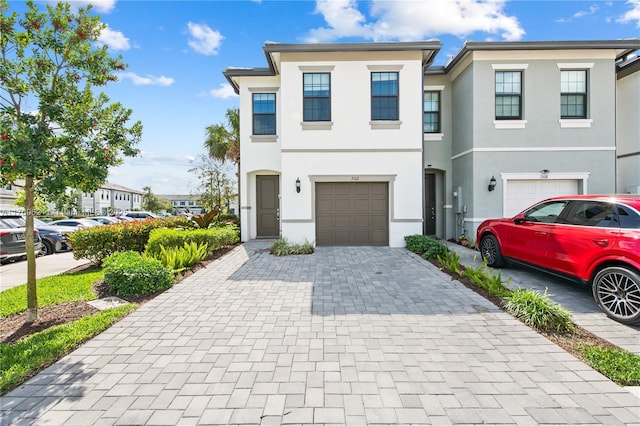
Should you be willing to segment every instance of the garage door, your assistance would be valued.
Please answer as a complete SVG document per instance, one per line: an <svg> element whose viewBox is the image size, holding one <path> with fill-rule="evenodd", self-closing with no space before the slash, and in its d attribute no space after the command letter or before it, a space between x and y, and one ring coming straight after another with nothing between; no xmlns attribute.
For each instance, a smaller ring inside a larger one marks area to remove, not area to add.
<svg viewBox="0 0 640 426"><path fill-rule="evenodd" d="M370 245L383 246L388 245L388 182L340 182L338 183L316 183L316 244L322 246Z"/></svg>
<svg viewBox="0 0 640 426"><path fill-rule="evenodd" d="M578 193L578 181L572 179L568 180L511 180L507 181L507 193L505 199L505 217L511 217L517 214L526 208L546 198L562 195L574 195Z"/></svg>

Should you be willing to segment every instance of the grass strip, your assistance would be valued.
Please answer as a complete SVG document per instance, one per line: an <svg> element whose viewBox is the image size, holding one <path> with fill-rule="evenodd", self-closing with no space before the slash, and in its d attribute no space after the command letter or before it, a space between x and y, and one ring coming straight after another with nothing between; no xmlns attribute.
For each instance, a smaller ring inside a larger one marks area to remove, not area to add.
<svg viewBox="0 0 640 426"><path fill-rule="evenodd" d="M612 348L594 347L582 348L582 352L590 366L619 385L624 386L640 386L640 356L625 350Z"/></svg>
<svg viewBox="0 0 640 426"><path fill-rule="evenodd" d="M136 304L128 304L122 306L106 310L69 323L51 328L11 344L0 344L0 357L2 361L2 368L0 372L0 396L22 383L40 371L66 355L88 339L98 334L137 308Z"/></svg>
<svg viewBox="0 0 640 426"><path fill-rule="evenodd" d="M38 306L41 307L65 302L78 301L88 301L96 298L92 291L92 287L95 281L103 278L104 274L103 270L82 271L72 274L62 274L43 278L36 280L38 302ZM0 317L5 317L25 311L27 307L27 285L23 284L0 292Z"/></svg>

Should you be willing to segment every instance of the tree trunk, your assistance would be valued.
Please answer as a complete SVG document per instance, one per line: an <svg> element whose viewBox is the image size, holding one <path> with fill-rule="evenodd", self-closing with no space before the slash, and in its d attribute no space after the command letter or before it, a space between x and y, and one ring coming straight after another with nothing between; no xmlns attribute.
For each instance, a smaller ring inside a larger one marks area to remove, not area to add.
<svg viewBox="0 0 640 426"><path fill-rule="evenodd" d="M27 256L27 300L26 323L30 324L36 321L38 316L37 309L38 311L36 280L36 256L34 252L35 245L34 236L34 216L35 210L33 177L27 177L24 188L25 194L26 225L25 230L25 236Z"/></svg>

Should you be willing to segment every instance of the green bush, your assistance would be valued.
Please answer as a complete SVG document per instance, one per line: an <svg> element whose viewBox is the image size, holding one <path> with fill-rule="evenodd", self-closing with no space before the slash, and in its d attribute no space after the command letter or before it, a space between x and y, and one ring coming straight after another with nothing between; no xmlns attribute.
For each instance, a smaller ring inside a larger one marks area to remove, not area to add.
<svg viewBox="0 0 640 426"><path fill-rule="evenodd" d="M640 356L625 350L613 348L593 347L582 348L582 352L589 365L619 385L624 386L640 386Z"/></svg>
<svg viewBox="0 0 640 426"><path fill-rule="evenodd" d="M178 248L174 247L166 248L160 245L160 253L152 256L154 258L160 261L162 265L172 270L174 273L182 271L203 260L207 257L210 252L207 244L198 244L193 241L189 243L185 242L183 247ZM145 254L146 257L152 257L148 254Z"/></svg>
<svg viewBox="0 0 640 426"><path fill-rule="evenodd" d="M192 229L188 230L170 229L157 229L152 231L150 235L144 251L148 255L152 257L157 257L161 252L161 246L166 249L184 247L184 243L190 243L194 242L198 245L207 245L210 252L235 244L239 241L239 236L237 228L233 225L206 229Z"/></svg>
<svg viewBox="0 0 640 426"><path fill-rule="evenodd" d="M165 227L171 225L171 219L148 219L144 220L129 221L116 224L78 230L68 235L72 247L75 259L85 258L99 265L108 256L114 253L133 250L140 253L144 252L150 234L152 230Z"/></svg>
<svg viewBox="0 0 640 426"><path fill-rule="evenodd" d="M474 284L487 290L490 296L506 296L510 294L509 290L505 288L502 282L500 270L497 275L495 275L487 269L486 265L474 268L475 267L466 267L462 273L462 275L470 279Z"/></svg>
<svg viewBox="0 0 640 426"><path fill-rule="evenodd" d="M460 258L458 254L454 251L449 250L443 255L437 256L438 261L446 268L450 271L454 272L461 275L463 271L463 268L460 262Z"/></svg>
<svg viewBox="0 0 640 426"><path fill-rule="evenodd" d="M439 257L444 257L448 251L447 246L443 244L438 240L432 237L418 234L417 235L405 236L406 248L428 260L433 260Z"/></svg>
<svg viewBox="0 0 640 426"><path fill-rule="evenodd" d="M110 291L117 295L126 296L140 295L158 292L168 288L173 284L174 275L171 270L163 266L161 262L155 259L143 257L136 251L127 251L123 252L115 253L104 259L103 265L104 271L104 280Z"/></svg>
<svg viewBox="0 0 640 426"><path fill-rule="evenodd" d="M544 295L532 290L522 289L517 289L509 294L505 299L505 309L526 324L538 330L562 332L567 332L571 333L575 331L575 326L572 321L571 313L548 298L546 288Z"/></svg>
<svg viewBox="0 0 640 426"><path fill-rule="evenodd" d="M277 256L298 255L306 254L310 254L314 253L314 248L312 244L308 242L301 244L289 244L285 238L281 237L279 239L275 240L272 244L270 248L270 253Z"/></svg>

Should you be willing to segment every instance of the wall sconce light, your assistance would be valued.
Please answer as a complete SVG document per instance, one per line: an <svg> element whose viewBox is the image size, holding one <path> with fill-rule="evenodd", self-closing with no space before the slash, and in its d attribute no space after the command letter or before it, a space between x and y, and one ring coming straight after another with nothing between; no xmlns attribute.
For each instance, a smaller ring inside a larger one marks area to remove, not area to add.
<svg viewBox="0 0 640 426"><path fill-rule="evenodd" d="M542 174L548 174L550 171L548 169L544 169L539 172Z"/></svg>
<svg viewBox="0 0 640 426"><path fill-rule="evenodd" d="M493 175L489 182L488 189L490 192L494 190L495 188L497 183L495 178Z"/></svg>
<svg viewBox="0 0 640 426"><path fill-rule="evenodd" d="M301 182L299 178L297 178L295 184L297 194L298 193L300 193L301 189Z"/></svg>

